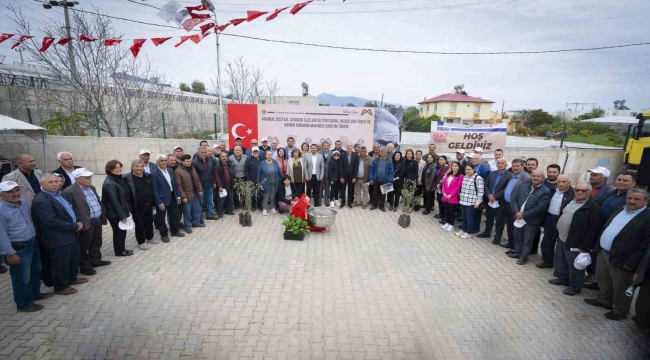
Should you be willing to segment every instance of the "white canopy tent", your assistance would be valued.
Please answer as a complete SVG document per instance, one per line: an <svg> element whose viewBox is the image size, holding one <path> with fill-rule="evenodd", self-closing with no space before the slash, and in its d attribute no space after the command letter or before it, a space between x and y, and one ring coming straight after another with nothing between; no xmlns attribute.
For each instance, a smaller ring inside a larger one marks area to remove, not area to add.
<svg viewBox="0 0 650 360"><path fill-rule="evenodd" d="M45 143L47 131L43 128L6 116L0 114L0 133L18 133L26 136L42 144L43 150L43 161L44 168L47 172L46 147Z"/></svg>

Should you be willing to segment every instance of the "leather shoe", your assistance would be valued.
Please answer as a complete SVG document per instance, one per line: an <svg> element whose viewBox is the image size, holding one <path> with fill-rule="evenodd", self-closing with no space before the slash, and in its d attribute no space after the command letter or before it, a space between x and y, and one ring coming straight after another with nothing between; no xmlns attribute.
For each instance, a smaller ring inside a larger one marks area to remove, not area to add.
<svg viewBox="0 0 650 360"><path fill-rule="evenodd" d="M111 264L111 261L107 261L103 260L97 263L93 264L92 263L92 267L99 267L106 266Z"/></svg>
<svg viewBox="0 0 650 360"><path fill-rule="evenodd" d="M236 214L233 212L226 212L225 214L233 216L234 215Z"/></svg>
<svg viewBox="0 0 650 360"><path fill-rule="evenodd" d="M599 291L600 290L599 286L597 282L593 282L595 283L585 283L584 288L586 289Z"/></svg>
<svg viewBox="0 0 650 360"><path fill-rule="evenodd" d="M386 211L385 207L381 206L383 207L380 207L380 209L382 212L386 212Z"/></svg>
<svg viewBox="0 0 650 360"><path fill-rule="evenodd" d="M170 243L170 240L168 236L162 236L161 239L162 242L165 243Z"/></svg>
<svg viewBox="0 0 650 360"><path fill-rule="evenodd" d="M599 307L601 307L609 310L613 310L613 308L612 306L608 306L600 302L599 300L595 299L584 299L584 302L592 306Z"/></svg>
<svg viewBox="0 0 650 360"><path fill-rule="evenodd" d="M526 264L528 260L526 259L521 259L517 260L516 264L519 265L524 265Z"/></svg>
<svg viewBox="0 0 650 360"><path fill-rule="evenodd" d="M95 275L97 272L97 271L91 268L87 269L83 269L79 271L81 274L89 276Z"/></svg>
<svg viewBox="0 0 650 360"><path fill-rule="evenodd" d="M25 307L17 307L17 310L20 312L34 312L42 310L45 307L42 305L33 303L33 304L30 305Z"/></svg>
<svg viewBox="0 0 650 360"><path fill-rule="evenodd" d="M604 314L605 317L610 320L617 321L623 320L627 319L627 314L622 313L613 310L609 312Z"/></svg>
<svg viewBox="0 0 650 360"><path fill-rule="evenodd" d="M511 249L511 250L506 251L505 254L513 254L514 252L515 251Z"/></svg>
<svg viewBox="0 0 650 360"><path fill-rule="evenodd" d="M79 291L75 289L70 287L67 287L63 289L58 291L55 291L56 294L63 295L69 295L74 294L78 292Z"/></svg>
<svg viewBox="0 0 650 360"><path fill-rule="evenodd" d="M580 294L580 290L577 290L572 288L568 288L563 291L563 294L570 296L574 296L575 295Z"/></svg>
<svg viewBox="0 0 650 360"><path fill-rule="evenodd" d="M561 286L567 286L569 285L568 282L566 282L558 278L554 279L548 280L548 283L552 285Z"/></svg>
<svg viewBox="0 0 650 360"><path fill-rule="evenodd" d="M480 238L487 238L491 237L491 235L487 233L480 233L482 234L478 234L477 237Z"/></svg>
<svg viewBox="0 0 650 360"><path fill-rule="evenodd" d="M371 210L375 210L379 207L376 205L372 205L370 209Z"/></svg>
<svg viewBox="0 0 650 360"><path fill-rule="evenodd" d="M427 215L431 213L430 212L429 210L426 210L422 212L423 215Z"/></svg>
<svg viewBox="0 0 650 360"><path fill-rule="evenodd" d="M88 279L86 278L76 278L73 282L69 283L73 285L78 285L83 284L88 282Z"/></svg>
<svg viewBox="0 0 650 360"><path fill-rule="evenodd" d="M172 232L171 235L173 237L184 237L185 235L179 231L175 231L177 232Z"/></svg>
<svg viewBox="0 0 650 360"><path fill-rule="evenodd" d="M511 245L506 243L507 244L499 244L500 247L505 248L512 249L515 247Z"/></svg>
<svg viewBox="0 0 650 360"><path fill-rule="evenodd" d="M439 219L443 218L442 217L440 214L436 214L435 213L434 218Z"/></svg>
<svg viewBox="0 0 650 360"><path fill-rule="evenodd" d="M554 266L551 266L543 262L541 263L536 264L536 267L542 269L551 268Z"/></svg>
<svg viewBox="0 0 650 360"><path fill-rule="evenodd" d="M115 256L124 256L124 257L128 256L132 256L133 254L133 252L129 250L125 250L125 251L118 255Z"/></svg>
<svg viewBox="0 0 650 360"><path fill-rule="evenodd" d="M218 217L210 217L212 218L207 218L204 220L209 220L214 221L218 220Z"/></svg>
<svg viewBox="0 0 650 360"><path fill-rule="evenodd" d="M501 239L497 239L495 238L492 242L492 244L497 245L499 245L501 241Z"/></svg>
<svg viewBox="0 0 650 360"><path fill-rule="evenodd" d="M513 252L514 253L509 253L506 255L510 258L519 258L519 255Z"/></svg>
<svg viewBox="0 0 650 360"><path fill-rule="evenodd" d="M54 293L50 292L46 293L40 293L38 298L33 301L37 301L44 300L50 298L54 296Z"/></svg>
<svg viewBox="0 0 650 360"><path fill-rule="evenodd" d="M192 227L206 227L206 225L204 224L199 224L195 225L192 225Z"/></svg>

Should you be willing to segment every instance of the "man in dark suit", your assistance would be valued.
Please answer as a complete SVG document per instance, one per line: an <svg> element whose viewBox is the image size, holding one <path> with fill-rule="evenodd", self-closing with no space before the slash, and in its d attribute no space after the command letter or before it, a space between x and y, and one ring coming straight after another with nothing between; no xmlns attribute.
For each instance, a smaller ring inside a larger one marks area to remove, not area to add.
<svg viewBox="0 0 650 360"><path fill-rule="evenodd" d="M561 210L570 202L574 199L574 189L571 185L569 175L563 174L556 177L556 187L551 192L551 198L548 210L546 212L543 226L544 228L544 236L541 242L542 262L537 264L536 267L541 269L554 267L555 245L557 236L556 227L558 220L561 214ZM548 181L543 184L548 188Z"/></svg>
<svg viewBox="0 0 650 360"><path fill-rule="evenodd" d="M646 255L633 276L633 286L640 288L635 305L635 315L634 319L635 323L638 327L645 328L650 327L650 246L647 252L646 250Z"/></svg>
<svg viewBox="0 0 650 360"><path fill-rule="evenodd" d="M154 203L156 207L156 211L155 220L163 242L167 243L171 242L168 236L170 230L173 237L185 237L179 230L180 212L181 197L174 176L173 171L167 167L167 156L163 154L158 154L155 161L158 165L157 169L150 174L154 195ZM168 216L169 229L164 221Z"/></svg>
<svg viewBox="0 0 650 360"><path fill-rule="evenodd" d="M102 242L102 225L107 225L106 213L103 205L96 191L95 187L91 185L93 173L84 168L79 168L72 173L75 183L62 191L63 197L70 202L78 215L81 222L87 224L79 234L80 257L79 264L80 272L85 275L95 275L97 271L92 268L94 267L110 265L111 261L103 261L101 252Z"/></svg>
<svg viewBox="0 0 650 360"><path fill-rule="evenodd" d="M38 193L32 204L33 219L36 227L39 240L47 251L49 256L42 257L43 267L43 278L46 286L50 280L56 294L65 295L75 294L77 290L70 287L71 284L83 284L89 280L85 278L77 278L80 254L78 238L78 234L85 226L70 203L60 193L60 185L58 176L47 172L41 179L41 187L42 191Z"/></svg>
<svg viewBox="0 0 650 360"><path fill-rule="evenodd" d="M57 159L61 166L57 169L52 172L60 175L64 182L62 190L65 189L74 183L74 179L72 174L74 170L80 168L79 166L74 166L74 162L72 154L68 152L59 152L57 155Z"/></svg>
<svg viewBox="0 0 650 360"><path fill-rule="evenodd" d="M508 163L506 159L502 158L496 161L497 170L489 173L485 185L485 197L487 198L486 215L486 224L485 231L477 236L480 238L490 238L493 225L496 219L496 231L492 244L498 245L501 241L505 224L505 216L507 216L504 211L505 207L503 198L506 187L513 174L506 170ZM499 207L494 207L497 203Z"/></svg>
<svg viewBox="0 0 650 360"><path fill-rule="evenodd" d="M518 193L520 188L530 188L530 176L525 171L524 161L520 159L513 159L511 168L512 174L508 180L504 193L504 199L503 203L504 207L504 216L508 234L508 239L506 244L499 244L499 246L511 249L506 254L514 253L514 219L511 203L516 198L516 194Z"/></svg>
<svg viewBox="0 0 650 360"><path fill-rule="evenodd" d="M547 187L543 185L544 179L544 175L542 171L538 170L532 170L530 175L531 177L531 186L521 188L515 194L511 202L511 208L516 221L524 226L514 225L515 246L514 253L507 255L512 258L518 258L517 265L525 265L532 250L534 238L538 231L544 220L544 216L549 206L551 194Z"/></svg>
<svg viewBox="0 0 650 360"><path fill-rule="evenodd" d="M625 206L616 210L605 224L599 238L594 247L593 251L598 252L596 275L600 289L597 299L585 299L585 302L593 306L606 308L612 311L605 314L606 318L616 321L626 319L632 302L632 297L627 296L625 292L633 282L633 275L641 263L650 244L650 211L647 206L650 197L646 190L638 188L628 190Z"/></svg>
<svg viewBox="0 0 650 360"><path fill-rule="evenodd" d="M353 143L349 140L346 145L347 151L342 152L339 164L341 177L340 181L341 183L340 195L341 203L340 208L344 207L346 203L346 187L347 189L347 204L349 208L353 208L354 198L354 190L359 163L359 159L358 154L353 151Z"/></svg>

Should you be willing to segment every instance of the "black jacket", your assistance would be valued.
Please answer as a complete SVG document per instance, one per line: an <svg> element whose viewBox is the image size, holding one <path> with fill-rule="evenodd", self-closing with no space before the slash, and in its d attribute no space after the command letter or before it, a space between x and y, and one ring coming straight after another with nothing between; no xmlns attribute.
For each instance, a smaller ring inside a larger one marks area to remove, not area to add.
<svg viewBox="0 0 650 360"><path fill-rule="evenodd" d="M427 163L423 169L422 178L421 182L425 189L425 191L436 191L435 185L437 166L436 168L435 163Z"/></svg>
<svg viewBox="0 0 650 360"><path fill-rule="evenodd" d="M328 179L331 181L336 181L338 182L341 175L339 171L340 169L340 160L338 161L333 160L327 162L327 169Z"/></svg>
<svg viewBox="0 0 650 360"><path fill-rule="evenodd" d="M414 182L417 184L418 178L417 180L418 174L418 162L414 160L407 160L405 159L403 163L404 172L403 173L403 177L405 180L409 180Z"/></svg>
<svg viewBox="0 0 650 360"><path fill-rule="evenodd" d="M397 162L393 161L393 181L394 185L395 183L399 184L403 183L404 179L405 169L404 162L401 158L401 160Z"/></svg>
<svg viewBox="0 0 650 360"><path fill-rule="evenodd" d="M258 169L259 166L262 161L262 157L255 158L254 156L249 156L251 157L247 157L247 159L245 163L245 180L248 181L256 182Z"/></svg>
<svg viewBox="0 0 650 360"><path fill-rule="evenodd" d="M650 242L650 210L646 208L644 211L638 214L622 229L620 229L613 242L609 254L609 260L612 265L618 267L627 266L633 270L637 269L637 267L646 253ZM602 228L599 239L615 217L622 211L625 211L623 207L616 209ZM594 247L594 251L600 251L600 241L597 241Z"/></svg>
<svg viewBox="0 0 650 360"><path fill-rule="evenodd" d="M341 154L339 162L339 167L340 177L344 177L346 181L351 181L351 179L356 178L358 168L359 164L359 159L358 154L353 152L351 156L349 162L347 152Z"/></svg>
<svg viewBox="0 0 650 360"><path fill-rule="evenodd" d="M217 183L217 188L221 187L230 188L235 184L235 171L232 163L228 162L228 170L230 174L230 184L225 184L225 177L224 168L220 160L219 162L215 167L215 175Z"/></svg>
<svg viewBox="0 0 650 360"><path fill-rule="evenodd" d="M64 184L62 190L66 188L71 185L72 185L73 181L69 178L65 170L60 166L59 168L53 171L53 173L61 175L64 180ZM80 166L73 166L74 170L80 168Z"/></svg>
<svg viewBox="0 0 650 360"><path fill-rule="evenodd" d="M485 182L485 196L493 195L497 201L502 200L504 196L505 190L509 181L513 174L505 169L495 189L494 184L495 186L498 170L490 172ZM493 189L495 190L493 193Z"/></svg>
<svg viewBox="0 0 650 360"><path fill-rule="evenodd" d="M563 210L569 202L571 202L575 197L575 193L574 189L571 185L563 194L563 196L561 204L561 210ZM551 199L554 195L557 190L557 186L554 191L551 191ZM603 224L606 219L603 214ZM602 210L599 205L599 208L602 212ZM560 212L560 216L561 214L563 212ZM601 229L598 229L598 233L599 231ZM598 205L600 204L595 203Z"/></svg>
<svg viewBox="0 0 650 360"><path fill-rule="evenodd" d="M130 209L127 197L122 186L118 181L124 181L124 179L118 180L112 176L108 175L105 180L102 187L102 202L106 210L106 214L107 218L111 218L124 219L130 217Z"/></svg>
<svg viewBox="0 0 650 360"><path fill-rule="evenodd" d="M122 181L126 182L131 190L130 194L131 202L131 208L135 210L138 208L137 195L134 181L133 180L133 173L127 173L122 176ZM152 182L147 173L142 173L146 183L151 187L151 191L153 195L153 186ZM152 204L153 206L153 201Z"/></svg>
<svg viewBox="0 0 650 360"><path fill-rule="evenodd" d="M216 183L215 176L215 169L216 163L215 159L211 156L207 156L204 163L198 156L192 162L193 167L195 168L199 177L202 186L204 190L208 189L212 189Z"/></svg>
<svg viewBox="0 0 650 360"><path fill-rule="evenodd" d="M642 285L646 286L650 286L647 282L644 285L644 281L648 278L650 278L650 274L648 274L650 271L650 246L648 251L636 270L637 277L636 278L632 285L638 286Z"/></svg>
<svg viewBox="0 0 650 360"><path fill-rule="evenodd" d="M577 248L587 252L592 249L599 238L600 231L605 221L602 211L593 199L588 199L586 203L574 213L571 222L568 235L566 241L565 249ZM555 234L557 237L558 232L556 227ZM567 205L564 203L562 209ZM560 216L563 214L561 210Z"/></svg>
<svg viewBox="0 0 650 360"><path fill-rule="evenodd" d="M277 196L276 198L278 202L283 202L287 204L288 204L292 203L290 201L286 199L286 190L284 184L278 186ZM292 194L292 199L295 199L297 195L297 191L295 186L294 183L290 183L290 186Z"/></svg>
<svg viewBox="0 0 650 360"><path fill-rule="evenodd" d="M39 237L39 243L46 248L55 248L71 244L78 240L77 231L78 226L76 222L73 222L71 217L65 209L56 199L42 191L37 194L32 203L32 218ZM79 215L73 207L77 221L81 222ZM91 224L83 224L87 227Z"/></svg>

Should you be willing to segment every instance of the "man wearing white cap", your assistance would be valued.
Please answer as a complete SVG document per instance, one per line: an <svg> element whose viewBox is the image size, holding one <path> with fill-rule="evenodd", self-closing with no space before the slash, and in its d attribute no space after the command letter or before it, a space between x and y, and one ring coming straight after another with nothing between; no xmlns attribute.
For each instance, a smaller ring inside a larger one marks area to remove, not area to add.
<svg viewBox="0 0 650 360"><path fill-rule="evenodd" d="M213 159L214 157L215 162L218 162L220 158L220 155L222 151L222 147L220 144L217 144L213 145L212 153Z"/></svg>
<svg viewBox="0 0 650 360"><path fill-rule="evenodd" d="M173 148L173 152L179 162L181 158L184 153L184 149L180 146L176 146Z"/></svg>
<svg viewBox="0 0 650 360"><path fill-rule="evenodd" d="M32 221L30 206L21 196L20 186L16 182L10 181L0 182L0 253L4 262L9 264L14 298L18 311L27 312L34 312L43 309L42 305L36 304L33 302L50 297L54 294L40 294L40 281L41 265L39 248L35 239L36 233Z"/></svg>
<svg viewBox="0 0 650 360"><path fill-rule="evenodd" d="M150 162L150 151L147 149L141 149L139 153L139 157L144 163L144 169L145 173L150 174L157 168L156 164Z"/></svg>
<svg viewBox="0 0 650 360"><path fill-rule="evenodd" d="M262 145L259 146L260 156L266 153L266 151L270 149L270 146L268 144L268 139L265 137L261 139L261 141Z"/></svg>
<svg viewBox="0 0 650 360"><path fill-rule="evenodd" d="M464 149L457 149L455 156L456 161L460 163L460 166L462 170L469 162L466 158L466 153Z"/></svg>
<svg viewBox="0 0 650 360"><path fill-rule="evenodd" d="M616 189L607 183L608 179L610 176L610 171L606 168L600 166L588 171L590 176L588 181L592 184L591 196L594 201L598 201L602 197L609 195L609 194Z"/></svg>
<svg viewBox="0 0 650 360"><path fill-rule="evenodd" d="M85 224L90 224L79 233L79 244L80 250L79 267L82 274L90 276L97 274L93 267L105 266L110 264L110 261L103 261L101 252L102 240L102 226L107 224L106 212L94 186L91 185L93 173L85 168L79 168L74 171L72 175L75 179L75 183L65 189L62 193L63 197L70 202L77 213L80 220Z"/></svg>

